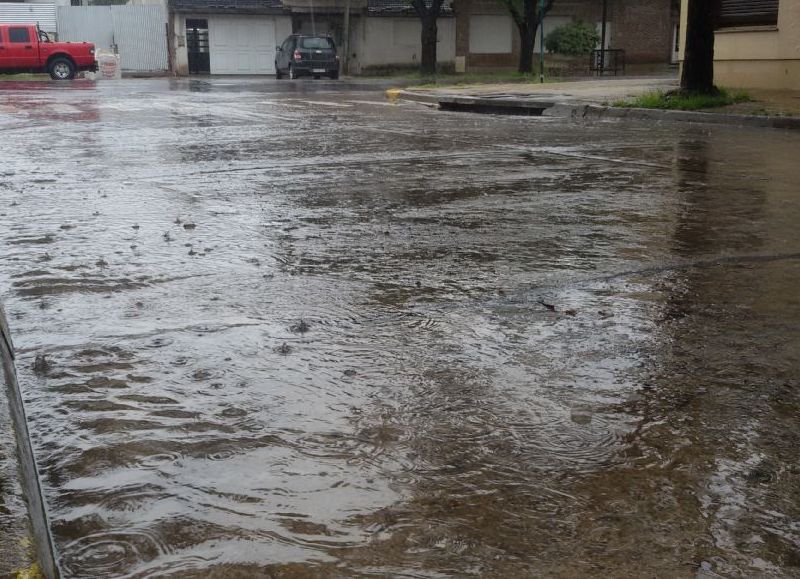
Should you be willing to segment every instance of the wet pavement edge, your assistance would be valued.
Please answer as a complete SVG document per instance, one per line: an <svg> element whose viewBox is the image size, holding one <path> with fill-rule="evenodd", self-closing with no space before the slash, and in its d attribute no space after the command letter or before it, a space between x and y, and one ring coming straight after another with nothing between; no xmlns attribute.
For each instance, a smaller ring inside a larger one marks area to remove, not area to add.
<svg viewBox="0 0 800 579"><path fill-rule="evenodd" d="M614 107L588 103L560 103L544 98L517 98L510 96L485 98L473 96L450 94L440 94L434 95L416 91L391 89L386 91L386 95L389 100L401 100L444 108L453 103L459 104L459 111L469 111L470 106L474 108L473 112L486 112L485 107L492 107L490 112L497 113L501 107L509 112L498 114L512 114L516 111L529 109L538 111L544 107L543 116L562 118L579 118L599 120L606 119L619 119L701 123L760 128L800 130L800 118L772 116L743 115L707 112Z"/></svg>
<svg viewBox="0 0 800 579"><path fill-rule="evenodd" d="M57 563L46 509L38 475L38 470L30 441L24 405L17 381L14 359L13 344L2 304L0 302L0 362L2 369L3 388L0 394L0 405L5 406L11 418L10 428L13 429L17 452L5 458L16 467L28 512L27 522L28 532L32 535L33 547L38 569L46 579L57 579L61 576ZM11 529L0 529L0 540L6 541ZM0 568L12 562L0 561ZM20 521L18 527L24 525L25 521Z"/></svg>

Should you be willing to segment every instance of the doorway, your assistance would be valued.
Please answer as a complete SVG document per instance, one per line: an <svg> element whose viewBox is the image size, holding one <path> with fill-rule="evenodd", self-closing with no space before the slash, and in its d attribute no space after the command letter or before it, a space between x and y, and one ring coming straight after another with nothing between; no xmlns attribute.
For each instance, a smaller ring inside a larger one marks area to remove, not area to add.
<svg viewBox="0 0 800 579"><path fill-rule="evenodd" d="M186 19L186 33L188 57L188 66L190 74L210 74L210 59L209 44L208 21L205 19Z"/></svg>

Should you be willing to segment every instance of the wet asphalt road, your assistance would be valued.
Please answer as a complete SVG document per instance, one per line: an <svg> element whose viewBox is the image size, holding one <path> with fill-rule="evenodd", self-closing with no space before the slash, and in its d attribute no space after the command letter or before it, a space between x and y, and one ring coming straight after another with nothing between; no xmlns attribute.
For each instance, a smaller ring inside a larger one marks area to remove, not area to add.
<svg viewBox="0 0 800 579"><path fill-rule="evenodd" d="M678 124L592 123L437 112L417 105L390 105L371 84L220 80L141 80L102 84L0 83L0 288L19 351L19 371L65 576L76 577L350 577L797 576L800 572L800 187L800 134Z"/></svg>

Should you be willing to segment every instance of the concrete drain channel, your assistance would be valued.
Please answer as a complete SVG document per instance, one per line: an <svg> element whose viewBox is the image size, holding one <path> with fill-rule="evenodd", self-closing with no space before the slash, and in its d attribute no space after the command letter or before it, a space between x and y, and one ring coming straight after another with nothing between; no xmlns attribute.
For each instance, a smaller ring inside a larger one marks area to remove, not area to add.
<svg viewBox="0 0 800 579"><path fill-rule="evenodd" d="M29 433L23 399L16 376L14 349L2 304L0 304L0 363L2 367L2 378L4 391L0 396L5 395L8 401L8 408L14 430L21 486L27 505L36 558L42 575L48 579L59 579L61 575L57 562L55 548L50 529L49 520Z"/></svg>
<svg viewBox="0 0 800 579"><path fill-rule="evenodd" d="M506 95L493 96L489 95L481 97L455 97L447 96L438 98L439 109L447 111L458 111L489 114L498 114L524 116L542 116L545 110L554 106L555 102L530 99L511 98Z"/></svg>
<svg viewBox="0 0 800 579"><path fill-rule="evenodd" d="M470 96L436 94L398 89L388 89L385 94L391 102L403 100L420 103L430 106L437 106L440 110L492 114L527 116L543 116L548 109L565 109L551 100L525 98L505 93L480 95L480 97ZM556 114L572 114L571 106L568 111L561 110Z"/></svg>

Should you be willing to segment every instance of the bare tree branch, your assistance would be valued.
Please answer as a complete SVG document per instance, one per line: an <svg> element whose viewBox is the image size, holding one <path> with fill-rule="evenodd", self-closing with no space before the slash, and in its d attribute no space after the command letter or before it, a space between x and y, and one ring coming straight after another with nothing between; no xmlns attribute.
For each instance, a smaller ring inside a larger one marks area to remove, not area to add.
<svg viewBox="0 0 800 579"><path fill-rule="evenodd" d="M522 15L517 8L513 0L499 0L499 2L507 8L516 24L519 25L524 22Z"/></svg>

